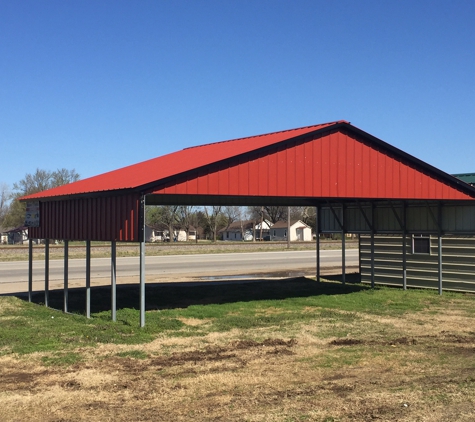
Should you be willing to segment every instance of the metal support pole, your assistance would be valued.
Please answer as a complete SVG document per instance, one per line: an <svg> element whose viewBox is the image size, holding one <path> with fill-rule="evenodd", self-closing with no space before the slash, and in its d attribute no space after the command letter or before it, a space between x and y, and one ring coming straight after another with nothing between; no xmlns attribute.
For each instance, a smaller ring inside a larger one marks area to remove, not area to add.
<svg viewBox="0 0 475 422"><path fill-rule="evenodd" d="M371 230L371 288L374 288L375 284L375 239L374 230Z"/></svg>
<svg viewBox="0 0 475 422"><path fill-rule="evenodd" d="M371 204L371 287L374 288L375 284L375 205L373 201Z"/></svg>
<svg viewBox="0 0 475 422"><path fill-rule="evenodd" d="M316 222L315 226L316 244L316 281L320 283L320 206L316 206Z"/></svg>
<svg viewBox="0 0 475 422"><path fill-rule="evenodd" d="M141 199L141 221L140 219L141 227L140 252L140 327L145 327L145 196L143 195Z"/></svg>
<svg viewBox="0 0 475 422"><path fill-rule="evenodd" d="M288 206L287 209L287 248L290 249L290 240L291 236L290 229L290 206Z"/></svg>
<svg viewBox="0 0 475 422"><path fill-rule="evenodd" d="M345 209L343 203L342 206L342 228L341 232L342 236L342 284L345 285L346 281L346 247L345 230L344 226L345 222Z"/></svg>
<svg viewBox="0 0 475 422"><path fill-rule="evenodd" d="M91 241L87 239L86 244L86 317L90 319L91 309L91 305L90 301L91 297L91 289L90 285L91 279Z"/></svg>
<svg viewBox="0 0 475 422"><path fill-rule="evenodd" d="M64 297L63 310L66 314L68 311L68 269L69 247L69 242L68 240L64 240Z"/></svg>
<svg viewBox="0 0 475 422"><path fill-rule="evenodd" d="M442 203L438 201L438 216L437 220L438 230L438 277L439 291L439 295L442 295L443 285L443 268L442 245L442 237L443 231L442 226L443 228L442 221Z"/></svg>
<svg viewBox="0 0 475 422"><path fill-rule="evenodd" d="M145 242L141 240L140 245L140 327L145 327Z"/></svg>
<svg viewBox="0 0 475 422"><path fill-rule="evenodd" d="M438 287L439 295L442 295L443 283L442 279L443 281L442 255L442 237L440 233L438 235Z"/></svg>
<svg viewBox="0 0 475 422"><path fill-rule="evenodd" d="M406 202L403 202L403 239L402 244L403 242L403 251L402 249L403 257L403 290L407 290L407 211Z"/></svg>
<svg viewBox="0 0 475 422"><path fill-rule="evenodd" d="M45 239L45 306L49 307L49 239Z"/></svg>
<svg viewBox="0 0 475 422"><path fill-rule="evenodd" d="M28 299L30 303L32 300L33 280L33 246L32 239L29 239L29 260L28 281Z"/></svg>
<svg viewBox="0 0 475 422"><path fill-rule="evenodd" d="M111 245L111 315L112 321L116 321L116 265L116 242L112 240Z"/></svg>
<svg viewBox="0 0 475 422"><path fill-rule="evenodd" d="M403 236L403 240L402 244L403 250L403 290L407 290L407 235L404 231Z"/></svg>

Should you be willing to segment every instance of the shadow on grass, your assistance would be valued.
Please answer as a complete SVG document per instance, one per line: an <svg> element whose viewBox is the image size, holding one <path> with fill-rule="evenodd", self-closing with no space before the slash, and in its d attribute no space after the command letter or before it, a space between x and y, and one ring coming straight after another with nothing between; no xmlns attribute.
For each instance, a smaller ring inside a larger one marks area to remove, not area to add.
<svg viewBox="0 0 475 422"><path fill-rule="evenodd" d="M325 282L318 283L312 279L304 277L281 279L244 279L237 281L200 282L182 282L146 284L146 310L185 308L191 305L220 304L244 301L265 300L274 300L321 295L334 295L345 294L368 289L370 287L354 283L359 283L359 274L346 274L346 286L339 283ZM117 309L130 308L138 309L140 302L139 284L119 284L117 288ZM91 313L111 310L111 290L110 286L91 287ZM85 314L86 288L71 288L68 292L68 312ZM56 309L63 309L64 299L63 290L50 290L49 295L49 306ZM44 292L34 292L32 298L33 303L44 303ZM326 280L341 281L341 276L327 276ZM16 295L24 300L28 300L26 294Z"/></svg>

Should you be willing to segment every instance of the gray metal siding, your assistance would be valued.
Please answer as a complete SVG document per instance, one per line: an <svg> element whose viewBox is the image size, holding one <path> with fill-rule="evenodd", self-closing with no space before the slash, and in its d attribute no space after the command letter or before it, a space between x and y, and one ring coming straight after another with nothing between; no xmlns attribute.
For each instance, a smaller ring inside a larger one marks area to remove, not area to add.
<svg viewBox="0 0 475 422"><path fill-rule="evenodd" d="M461 291L475 291L475 237L463 237L443 236L442 241L442 275L443 289ZM374 254L374 283L381 284L403 286L403 239L401 235L390 235L386 236L376 235L375 239ZM412 236L408 235L405 242L406 254L406 268L407 286L438 289L438 240L437 236L430 235L430 254L412 254ZM366 235L360 235L360 262L361 280L365 283L371 283L371 237Z"/></svg>
<svg viewBox="0 0 475 422"><path fill-rule="evenodd" d="M346 233L370 233L372 223L375 233L383 234L402 234L405 222L406 232L415 234L426 233L436 234L441 230L444 234L457 235L475 235L475 205L465 204L443 203L439 204L426 201L411 202L406 205L401 201L387 201L383 202L361 202L360 205L348 204L345 209L344 220L342 220L342 204L332 204L333 211L327 206L321 206L321 232L328 233L341 232L341 228L333 213L335 213L340 221L344 221L345 229Z"/></svg>

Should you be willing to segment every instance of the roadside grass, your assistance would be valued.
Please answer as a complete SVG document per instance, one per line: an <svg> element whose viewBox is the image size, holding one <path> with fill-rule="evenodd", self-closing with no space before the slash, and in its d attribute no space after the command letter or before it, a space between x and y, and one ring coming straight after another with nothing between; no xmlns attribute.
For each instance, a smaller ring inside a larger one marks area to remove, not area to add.
<svg viewBox="0 0 475 422"><path fill-rule="evenodd" d="M203 241L198 243L191 242L161 243L146 243L146 256L163 256L181 254L179 255L233 253L277 251L284 251L288 250L287 242L255 242ZM22 245L0 246L0 262L19 261L28 260L28 246ZM117 243L116 257L139 257L139 243ZM111 245L103 242L91 242L91 258L107 258L111 256ZM68 259L85 259L85 242L69 242ZM49 252L49 259L64 259L64 245L50 245ZM291 242L291 250L315 250L315 242ZM33 245L33 260L45 260L45 245ZM341 241L330 240L321 242L321 249L341 249ZM349 249L358 247L358 243L354 241L347 241L346 245Z"/></svg>

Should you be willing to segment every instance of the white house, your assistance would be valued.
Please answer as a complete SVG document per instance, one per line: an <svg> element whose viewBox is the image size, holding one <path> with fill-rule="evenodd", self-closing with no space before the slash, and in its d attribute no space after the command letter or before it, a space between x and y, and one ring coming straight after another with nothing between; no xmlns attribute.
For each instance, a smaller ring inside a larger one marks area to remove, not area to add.
<svg viewBox="0 0 475 422"><path fill-rule="evenodd" d="M2 242L3 244L5 239L7 241L4 243L13 244L22 244L26 241L28 240L28 228L24 226L20 227L14 228L3 232L2 235Z"/></svg>
<svg viewBox="0 0 475 422"><path fill-rule="evenodd" d="M146 240L148 242L154 242L177 241L186 241L186 231L182 229L175 228L172 236L170 236L168 228L160 227L161 228L152 227L147 225L145 226ZM190 226L188 233L188 240L196 240L196 230L194 227Z"/></svg>
<svg viewBox="0 0 475 422"><path fill-rule="evenodd" d="M222 240L233 241L252 241L254 238L254 232L257 240L261 235L261 223L254 224L256 222L249 220L244 220L242 221L237 221L232 223L227 227L219 231L222 236ZM262 223L262 238L269 236L269 232L271 223L265 219Z"/></svg>
<svg viewBox="0 0 475 422"><path fill-rule="evenodd" d="M0 243L3 244L7 244L8 242L8 235L7 233L2 231L2 229L0 229Z"/></svg>
<svg viewBox="0 0 475 422"><path fill-rule="evenodd" d="M311 228L300 220L295 220L290 222L290 241L312 241L312 233ZM270 240L287 240L287 230L288 228L287 221L278 221L271 227L270 232Z"/></svg>

